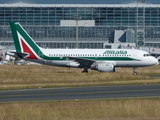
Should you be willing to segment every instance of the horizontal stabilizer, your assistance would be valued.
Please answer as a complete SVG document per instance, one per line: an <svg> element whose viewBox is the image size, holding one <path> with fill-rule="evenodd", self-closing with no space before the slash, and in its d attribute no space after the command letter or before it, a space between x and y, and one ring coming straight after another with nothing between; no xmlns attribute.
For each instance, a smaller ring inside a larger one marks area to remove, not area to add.
<svg viewBox="0 0 160 120"><path fill-rule="evenodd" d="M8 55L21 58L27 57L29 54L30 53L22 53L16 52L10 51L12 52L7 52L7 56Z"/></svg>

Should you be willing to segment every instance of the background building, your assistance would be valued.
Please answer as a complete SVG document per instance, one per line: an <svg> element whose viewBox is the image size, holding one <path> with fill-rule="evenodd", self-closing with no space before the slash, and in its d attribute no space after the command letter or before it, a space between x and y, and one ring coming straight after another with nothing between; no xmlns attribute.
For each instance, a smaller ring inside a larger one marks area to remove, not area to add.
<svg viewBox="0 0 160 120"><path fill-rule="evenodd" d="M98 4L100 5L84 4L28 4L24 3L6 4L0 4L0 45L5 46L9 46L13 44L13 42L9 25L11 21L19 22L31 36L41 47L50 48L75 48L76 44L76 19L78 22L78 38L79 42L78 47L81 48L101 48L108 47L108 43L125 43L127 46L126 42L129 43L136 44L136 46L143 46L160 47L160 5L154 4L145 4L143 0L138 0L137 2L130 4Z"/></svg>

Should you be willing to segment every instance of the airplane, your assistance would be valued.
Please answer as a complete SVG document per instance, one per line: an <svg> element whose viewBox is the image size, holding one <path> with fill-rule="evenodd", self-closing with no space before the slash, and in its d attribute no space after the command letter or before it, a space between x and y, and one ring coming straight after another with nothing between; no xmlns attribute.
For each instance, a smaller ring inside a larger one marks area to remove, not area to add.
<svg viewBox="0 0 160 120"><path fill-rule="evenodd" d="M158 64L158 60L154 57L149 55L149 53L145 51L134 49L55 49L43 48L37 45L33 39L30 36L18 22L10 22L10 26L12 33L13 40L15 45L16 51L10 52L10 53L15 55L15 56L25 60L26 60L47 65L49 65L63 67L83 68L85 70L81 71L87 73L88 69L95 70L96 70L100 72L115 72L117 67L133 67L133 74L137 75L136 68L139 67L143 67L150 66Z"/></svg>

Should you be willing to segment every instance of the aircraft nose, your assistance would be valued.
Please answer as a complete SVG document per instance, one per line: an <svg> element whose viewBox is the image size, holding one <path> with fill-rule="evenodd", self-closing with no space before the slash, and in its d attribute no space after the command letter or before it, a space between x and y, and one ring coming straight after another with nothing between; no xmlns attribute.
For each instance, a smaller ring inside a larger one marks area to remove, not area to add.
<svg viewBox="0 0 160 120"><path fill-rule="evenodd" d="M157 59L154 57L153 56L152 62L154 65L158 65L159 62L158 59Z"/></svg>

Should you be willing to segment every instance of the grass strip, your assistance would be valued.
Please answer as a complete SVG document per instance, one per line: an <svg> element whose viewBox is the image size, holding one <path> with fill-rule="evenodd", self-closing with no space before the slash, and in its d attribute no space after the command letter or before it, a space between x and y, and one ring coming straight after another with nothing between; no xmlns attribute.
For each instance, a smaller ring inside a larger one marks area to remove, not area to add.
<svg viewBox="0 0 160 120"><path fill-rule="evenodd" d="M115 100L89 101L72 101L60 102L62 101L56 102L51 102L43 103L45 102L37 103L18 103L4 104L0 104L0 119L3 120L36 120L34 119L43 120L94 120L156 120L160 119L160 99L134 99L132 100Z"/></svg>
<svg viewBox="0 0 160 120"><path fill-rule="evenodd" d="M152 77L148 75L160 75L160 66L156 65L158 66L139 68L137 69L138 75L133 75L132 72L133 72L132 68L117 68L117 71L114 73L110 73L108 72L102 73L95 71L90 70L89 73L81 73L82 69L70 68L65 68L57 67L42 65L4 65L0 66L0 89L18 89L27 88L48 87L63 87L84 86L88 86L109 85L120 85L141 84L158 84L160 83L160 79L157 77Z"/></svg>

